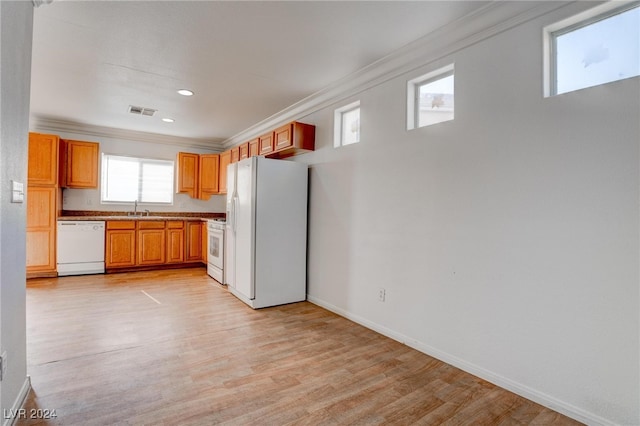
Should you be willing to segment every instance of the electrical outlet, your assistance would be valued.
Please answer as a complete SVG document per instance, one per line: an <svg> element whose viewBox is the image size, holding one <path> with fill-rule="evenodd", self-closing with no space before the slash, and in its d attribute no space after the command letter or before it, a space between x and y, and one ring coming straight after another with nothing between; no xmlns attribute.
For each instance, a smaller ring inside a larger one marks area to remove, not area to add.
<svg viewBox="0 0 640 426"><path fill-rule="evenodd" d="M385 301L386 293L385 289L383 288L379 288L378 293L378 299L380 302L384 302Z"/></svg>
<svg viewBox="0 0 640 426"><path fill-rule="evenodd" d="M0 381L3 380L6 374L7 362L7 353L5 350L0 357Z"/></svg>

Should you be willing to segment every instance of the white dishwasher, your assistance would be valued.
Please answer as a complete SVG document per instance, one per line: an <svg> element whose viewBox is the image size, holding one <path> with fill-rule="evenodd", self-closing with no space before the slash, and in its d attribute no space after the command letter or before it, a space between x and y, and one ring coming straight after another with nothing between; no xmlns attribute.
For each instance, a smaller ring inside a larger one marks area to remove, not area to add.
<svg viewBox="0 0 640 426"><path fill-rule="evenodd" d="M71 275L94 274L105 273L105 221L57 221L57 271L59 276Z"/></svg>

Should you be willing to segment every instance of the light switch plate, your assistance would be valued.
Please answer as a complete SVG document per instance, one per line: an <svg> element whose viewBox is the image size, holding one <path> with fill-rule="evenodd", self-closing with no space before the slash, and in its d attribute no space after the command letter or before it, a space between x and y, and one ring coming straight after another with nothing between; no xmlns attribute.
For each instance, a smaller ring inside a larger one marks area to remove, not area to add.
<svg viewBox="0 0 640 426"><path fill-rule="evenodd" d="M11 181L12 186L11 191L11 202L14 203L23 203L24 201L24 184L20 182L15 181Z"/></svg>

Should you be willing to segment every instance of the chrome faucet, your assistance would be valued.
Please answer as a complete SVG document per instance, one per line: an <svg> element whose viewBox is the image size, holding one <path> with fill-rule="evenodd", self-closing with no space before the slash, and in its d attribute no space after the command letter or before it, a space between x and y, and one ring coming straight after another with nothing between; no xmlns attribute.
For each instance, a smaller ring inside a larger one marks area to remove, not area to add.
<svg viewBox="0 0 640 426"><path fill-rule="evenodd" d="M138 203L137 198L134 202L134 208L133 213L131 212L127 212L127 216L137 216L137 205Z"/></svg>

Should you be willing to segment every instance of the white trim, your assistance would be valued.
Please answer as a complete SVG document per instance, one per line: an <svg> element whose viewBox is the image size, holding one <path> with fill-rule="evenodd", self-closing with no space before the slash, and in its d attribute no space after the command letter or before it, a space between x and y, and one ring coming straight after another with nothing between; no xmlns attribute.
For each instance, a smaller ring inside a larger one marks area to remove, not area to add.
<svg viewBox="0 0 640 426"><path fill-rule="evenodd" d="M27 375L24 382L22 387L15 400L14 403L10 409L10 412L17 413L19 409L23 407L25 401L31 388L30 376ZM3 426L11 426L15 424L17 417L6 419L3 414Z"/></svg>
<svg viewBox="0 0 640 426"><path fill-rule="evenodd" d="M389 55L309 96L277 113L225 140L222 144L226 149L245 142L291 121L301 120L306 116L333 104L338 103L391 79L433 63L481 41L570 4L565 2L492 2L485 6L397 50Z"/></svg>
<svg viewBox="0 0 640 426"><path fill-rule="evenodd" d="M591 425L614 426L615 424L599 416L524 385L438 349L418 340L409 337L331 304L323 300L307 294L307 301L323 308L381 334L446 363L537 403L583 423Z"/></svg>

